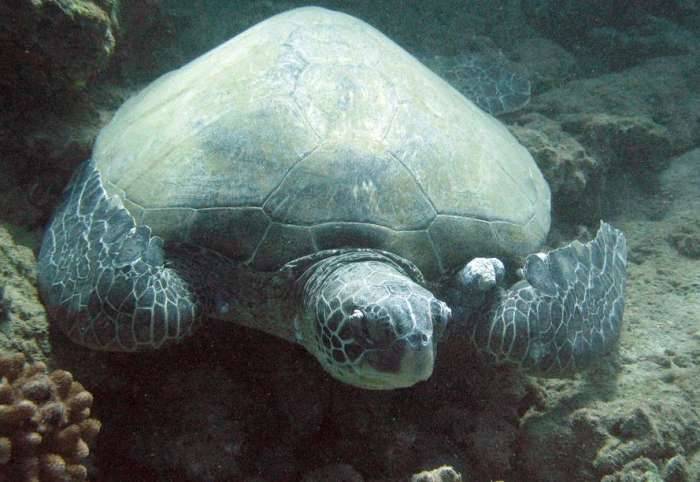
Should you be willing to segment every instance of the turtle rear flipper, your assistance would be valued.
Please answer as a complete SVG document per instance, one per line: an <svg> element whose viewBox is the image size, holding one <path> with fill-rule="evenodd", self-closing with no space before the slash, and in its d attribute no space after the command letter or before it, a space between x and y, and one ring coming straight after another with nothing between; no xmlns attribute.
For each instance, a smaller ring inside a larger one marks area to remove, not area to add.
<svg viewBox="0 0 700 482"><path fill-rule="evenodd" d="M119 200L108 195L93 161L86 161L76 172L52 221L46 230L38 262L39 286L43 299L64 332L75 342L96 349L115 351L132 351L157 348L164 344L179 340L192 333L199 324L203 310L202 298L194 290L199 284L189 278L197 273L180 268L183 263L192 264L192 260L165 258L162 241L146 226L136 226L133 218Z"/></svg>
<svg viewBox="0 0 700 482"><path fill-rule="evenodd" d="M623 313L627 250L625 238L622 232L602 221L595 239L585 244L576 241L545 254L528 255L524 269L524 279L507 290L497 289L490 311L484 316L475 316L470 327L471 338L475 346L492 362L515 364L534 375L556 377L570 375L588 367L598 358L612 351L619 337Z"/></svg>
<svg viewBox="0 0 700 482"><path fill-rule="evenodd" d="M531 83L526 74L518 65L508 60L501 52L483 51L484 52L463 53L453 56L426 56L420 59L439 75L443 76L457 90L483 110L495 116L519 110L528 104L531 96Z"/></svg>

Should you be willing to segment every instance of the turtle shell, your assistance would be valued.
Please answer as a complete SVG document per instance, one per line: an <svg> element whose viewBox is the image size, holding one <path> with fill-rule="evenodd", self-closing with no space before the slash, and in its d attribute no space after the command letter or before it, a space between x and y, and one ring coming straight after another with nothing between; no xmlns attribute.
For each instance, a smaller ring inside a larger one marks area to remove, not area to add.
<svg viewBox="0 0 700 482"><path fill-rule="evenodd" d="M98 136L93 156L109 194L119 196L138 224L145 224L165 240L186 241L211 248L260 270L274 270L289 261L330 247L370 247L390 251L416 263L429 278L461 266L473 256L525 254L542 244L550 225L550 190L532 157L498 120L485 113L388 38L369 25L351 16L313 6L282 13L253 27L179 69L162 76L124 104Z"/></svg>

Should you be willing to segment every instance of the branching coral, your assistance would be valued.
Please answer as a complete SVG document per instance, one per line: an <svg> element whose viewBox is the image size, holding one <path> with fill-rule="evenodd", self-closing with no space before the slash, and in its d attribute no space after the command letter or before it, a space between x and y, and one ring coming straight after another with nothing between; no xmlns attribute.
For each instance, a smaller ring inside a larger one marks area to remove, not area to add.
<svg viewBox="0 0 700 482"><path fill-rule="evenodd" d="M79 462L89 454L88 444L92 443L100 430L100 422L90 416L93 397L82 385L74 381L70 372L58 370L48 373L46 365L40 362L26 363L23 354L5 356L0 354L0 481L35 482L70 482L87 480L87 469Z"/></svg>

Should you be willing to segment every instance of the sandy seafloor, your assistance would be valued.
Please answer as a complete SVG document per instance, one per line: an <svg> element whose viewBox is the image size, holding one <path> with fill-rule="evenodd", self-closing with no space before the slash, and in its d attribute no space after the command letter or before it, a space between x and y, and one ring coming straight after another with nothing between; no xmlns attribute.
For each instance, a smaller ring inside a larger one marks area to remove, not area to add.
<svg viewBox="0 0 700 482"><path fill-rule="evenodd" d="M625 232L629 247L629 274L623 330L618 354L571 381L529 378L509 369L484 367L456 342L442 347L433 379L410 389L384 393L356 390L329 379L302 349L252 331L213 321L190 342L162 352L133 355L96 353L75 346L49 327L35 288L35 260L42 228L71 169L87 155L94 136L122 100L156 77L273 13L297 4L273 2L209 2L154 1L115 10L116 2L94 2L109 16L116 47L96 68L44 55L34 64L24 63L19 85L5 99L2 126L0 221L1 350L18 351L70 371L95 395L94 414L103 421L102 433L87 462L92 481L335 481L396 481L445 465L453 467L417 480L461 480L558 481L700 481L700 59L700 6L695 2L595 2L583 9L574 2L413 2L336 2L331 5L363 17L421 58L454 57L466 51L502 52L534 82L530 105L502 119L532 152L552 186L555 217L549 242L552 247L577 236L587 240L601 216ZM57 12L24 6L16 26L0 25L13 41L40 28L34 17L58 18ZM81 92L66 95L67 83ZM43 36L31 40L38 51ZM95 31L76 21L89 35Z"/></svg>

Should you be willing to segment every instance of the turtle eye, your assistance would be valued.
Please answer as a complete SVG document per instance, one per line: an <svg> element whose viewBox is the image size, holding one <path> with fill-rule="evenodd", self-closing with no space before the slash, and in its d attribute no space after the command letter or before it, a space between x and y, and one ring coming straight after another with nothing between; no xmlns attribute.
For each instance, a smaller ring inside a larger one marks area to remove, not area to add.
<svg viewBox="0 0 700 482"><path fill-rule="evenodd" d="M362 321L365 317L365 315L363 311L359 309L355 309L351 314L349 317L349 322L354 323Z"/></svg>

